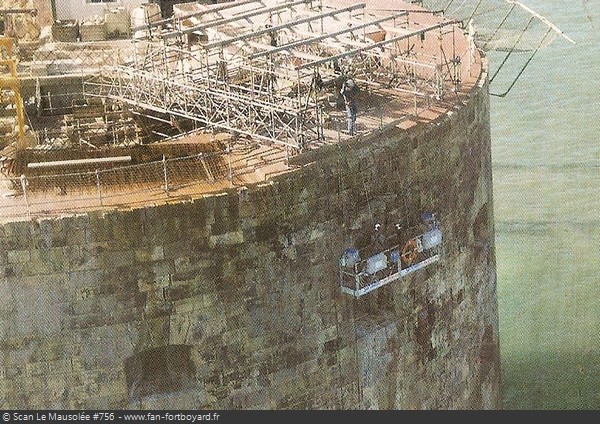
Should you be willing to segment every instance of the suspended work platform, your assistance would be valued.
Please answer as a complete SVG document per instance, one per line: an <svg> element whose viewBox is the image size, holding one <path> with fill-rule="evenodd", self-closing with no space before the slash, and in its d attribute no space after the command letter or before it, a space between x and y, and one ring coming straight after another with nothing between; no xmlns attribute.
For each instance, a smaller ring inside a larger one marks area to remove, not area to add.
<svg viewBox="0 0 600 424"><path fill-rule="evenodd" d="M437 221L431 221L429 230L424 233L410 239L403 244L398 244L368 257L363 261L357 248L348 248L340 259L340 287L342 292L358 298L367 294L383 286L401 279L409 274L422 269L440 260L441 252L442 233Z"/></svg>

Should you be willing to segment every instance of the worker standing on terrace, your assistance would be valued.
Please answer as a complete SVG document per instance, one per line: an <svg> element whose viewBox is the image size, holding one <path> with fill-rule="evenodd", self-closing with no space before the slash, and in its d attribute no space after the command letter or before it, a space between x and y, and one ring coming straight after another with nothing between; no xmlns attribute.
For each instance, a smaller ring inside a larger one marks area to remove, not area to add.
<svg viewBox="0 0 600 424"><path fill-rule="evenodd" d="M343 84L340 92L344 99L347 114L348 134L352 136L356 134L356 120L357 110L356 99L358 88L355 83L352 79L348 79Z"/></svg>

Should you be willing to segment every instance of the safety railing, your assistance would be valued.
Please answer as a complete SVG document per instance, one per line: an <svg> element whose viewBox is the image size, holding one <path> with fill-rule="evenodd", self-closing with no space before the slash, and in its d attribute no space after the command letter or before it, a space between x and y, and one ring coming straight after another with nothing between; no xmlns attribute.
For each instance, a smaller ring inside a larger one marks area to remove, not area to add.
<svg viewBox="0 0 600 424"><path fill-rule="evenodd" d="M348 248L340 258L340 288L342 292L357 298L367 294L383 286L403 278L407 275L440 260L441 254L440 246L442 242L442 232L436 220L432 219L428 222L430 228L425 232L404 242L374 253L366 259L362 259L359 250L355 248Z"/></svg>
<svg viewBox="0 0 600 424"><path fill-rule="evenodd" d="M261 164L283 162L287 159L285 152L277 150L262 150L258 147L247 147L250 151L242 155L231 151L200 153L184 157L170 158L134 165L122 165L125 157L114 157L35 163L29 163L30 175L12 176L3 175L0 179L0 219L43 216L54 213L75 212L97 208L126 207L147 202L159 202L200 191L207 192L222 189L238 177L254 173ZM82 172L63 172L73 166L88 168ZM9 173L11 164L4 163L2 169L3 174ZM32 175L44 171L45 175ZM51 173L52 169L64 171ZM258 178L266 177L262 173ZM251 153L254 148L257 154Z"/></svg>

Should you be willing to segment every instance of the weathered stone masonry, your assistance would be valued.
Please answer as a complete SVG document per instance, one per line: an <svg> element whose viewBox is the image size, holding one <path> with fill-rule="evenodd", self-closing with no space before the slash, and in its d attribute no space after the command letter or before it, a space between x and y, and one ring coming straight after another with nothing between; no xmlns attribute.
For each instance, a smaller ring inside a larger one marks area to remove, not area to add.
<svg viewBox="0 0 600 424"><path fill-rule="evenodd" d="M0 227L0 400L1 408L333 408L492 408L499 405L498 321L496 303L489 108L486 82L482 82L463 103L433 123L418 125L409 130L389 129L363 139L323 148L298 169L264 183L168 205L6 223ZM375 221L387 228L397 222L416 222L424 209L437 212L444 234L442 261L356 300L339 292L338 261L342 251L368 237Z"/></svg>

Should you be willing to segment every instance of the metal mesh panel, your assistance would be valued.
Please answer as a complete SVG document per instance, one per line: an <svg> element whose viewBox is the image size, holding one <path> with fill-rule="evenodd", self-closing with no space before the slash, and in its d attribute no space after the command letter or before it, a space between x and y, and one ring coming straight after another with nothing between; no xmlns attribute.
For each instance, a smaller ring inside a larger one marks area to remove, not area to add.
<svg viewBox="0 0 600 424"><path fill-rule="evenodd" d="M175 190L200 183L207 189L217 181L224 181L235 176L254 172L255 168L245 160L231 160L231 153L202 153L195 155L127 166L120 166L107 169L68 173L48 172L44 175L23 176L19 178L9 177L2 181L11 192L10 200L0 205L0 215L7 217L12 216L22 216L31 212L42 212L48 210L66 210L73 211L92 206L106 206L124 202L131 203L147 201L154 195L164 196ZM263 153L263 159L278 162L270 157L273 153Z"/></svg>
<svg viewBox="0 0 600 424"><path fill-rule="evenodd" d="M114 42L111 44L100 44L96 45L89 43L48 43L44 47L37 50L33 53L33 63L25 63L26 68L22 70L22 74L30 74L42 64L45 65L47 75L54 75L95 73L100 68L106 66L115 66L132 56L133 47L128 43L120 42Z"/></svg>
<svg viewBox="0 0 600 424"><path fill-rule="evenodd" d="M198 180L204 181L213 182L217 179L223 178L229 176L227 162L221 155L215 154L200 154L190 157L176 159L170 162L167 169L169 184L174 187L187 185Z"/></svg>
<svg viewBox="0 0 600 424"><path fill-rule="evenodd" d="M87 194L95 189L96 179L94 173L89 172L87 173L74 173L62 174L39 176L35 176L27 178L27 190L31 193L58 192L58 194L64 194L75 195Z"/></svg>

